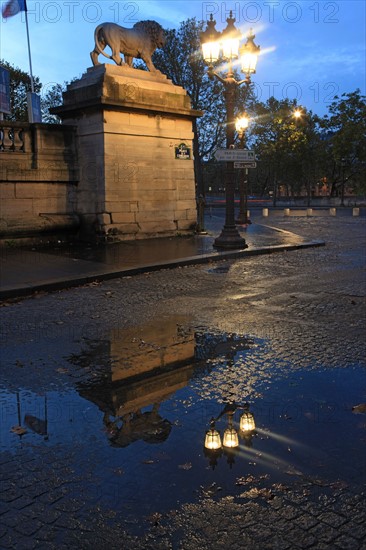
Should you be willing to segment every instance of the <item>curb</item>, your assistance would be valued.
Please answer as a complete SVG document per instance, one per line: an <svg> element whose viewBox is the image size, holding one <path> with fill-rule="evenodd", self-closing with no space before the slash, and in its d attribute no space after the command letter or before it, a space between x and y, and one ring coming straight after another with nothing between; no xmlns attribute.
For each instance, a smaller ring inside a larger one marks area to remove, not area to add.
<svg viewBox="0 0 366 550"><path fill-rule="evenodd" d="M8 290L0 290L0 300L25 297L38 292L46 292L63 290L74 287L86 285L92 282L97 282L141 274L166 269L173 269L179 267L202 264L225 260L235 259L274 253L276 252L291 251L305 248L325 246L325 242L316 240L296 244L278 245L274 245L255 249L233 250L222 252L215 252L192 256L170 261L165 261L132 268L113 271L107 271L103 273L96 273L81 277L75 277L57 280L39 284L21 286L7 289Z"/></svg>

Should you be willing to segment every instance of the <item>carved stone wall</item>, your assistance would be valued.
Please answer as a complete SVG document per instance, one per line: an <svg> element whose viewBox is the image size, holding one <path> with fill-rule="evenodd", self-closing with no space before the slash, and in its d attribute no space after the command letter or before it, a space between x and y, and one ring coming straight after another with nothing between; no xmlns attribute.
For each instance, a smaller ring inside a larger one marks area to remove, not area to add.
<svg viewBox="0 0 366 550"><path fill-rule="evenodd" d="M74 127L56 125L17 123L0 121L0 241L13 238L38 236L43 233L51 233L78 230L79 221L76 215L76 187L79 177L78 156L76 146L76 133Z"/></svg>

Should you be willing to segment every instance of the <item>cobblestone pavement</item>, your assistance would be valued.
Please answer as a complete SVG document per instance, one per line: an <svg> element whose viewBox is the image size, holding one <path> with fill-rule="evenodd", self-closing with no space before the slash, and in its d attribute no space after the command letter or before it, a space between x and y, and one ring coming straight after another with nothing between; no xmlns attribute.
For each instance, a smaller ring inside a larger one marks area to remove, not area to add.
<svg viewBox="0 0 366 550"><path fill-rule="evenodd" d="M273 225L312 239L319 238L326 241L325 247L276 254L144 274L48 294L38 294L28 299L4 302L0 311L2 355L1 388L35 388L40 392L52 389L59 391L91 378L100 365L92 365L88 371L78 368L65 374L62 347L86 336L96 339L115 328L130 327L172 315L190 315L197 325L270 339L273 352L280 360L291 363L293 369L340 368L365 367L365 302L366 226L364 218L278 218ZM312 548L366 549L366 463L355 484L332 478L328 483L295 475L285 484L265 481L259 489L254 480L249 479L240 498L208 491L192 502L180 502L170 511L150 515L137 535L134 524L125 523L123 515L101 499L95 500L95 462L97 457L92 448L81 464L76 464L78 441L71 446L58 445L38 447L30 445L0 452L0 548L58 548L172 549L183 550L210 549L273 549ZM31 346L33 350L32 361L24 367L24 359ZM366 424L364 414L359 416L365 430ZM366 403L366 383L361 390ZM365 457L365 447L358 450Z"/></svg>

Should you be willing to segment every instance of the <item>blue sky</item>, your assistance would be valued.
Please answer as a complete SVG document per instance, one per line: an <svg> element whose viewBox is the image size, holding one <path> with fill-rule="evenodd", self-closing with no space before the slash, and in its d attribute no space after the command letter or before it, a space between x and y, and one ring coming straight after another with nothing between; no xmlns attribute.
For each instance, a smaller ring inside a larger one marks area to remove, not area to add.
<svg viewBox="0 0 366 550"><path fill-rule="evenodd" d="M263 52L258 62L257 73L253 78L258 99L265 102L272 94L279 99L285 97L296 98L299 104L321 115L325 114L334 95L354 91L357 87L365 94L365 38L366 16L365 3L361 0L302 0L290 1L282 0L206 2L197 1L143 0L124 1L108 0L27 0L33 71L41 79L45 92L54 83L61 83L82 75L91 64L89 53L94 47L93 35L95 27L103 21L112 21L129 28L136 22L145 19L154 19L167 28L177 28L182 21L190 17L207 20L212 12L217 22L216 29L222 31L231 8L237 20L236 24L245 34L252 26L256 35L256 43L260 45ZM24 14L19 14L5 21L0 19L0 57L24 70L29 71L25 21Z"/></svg>

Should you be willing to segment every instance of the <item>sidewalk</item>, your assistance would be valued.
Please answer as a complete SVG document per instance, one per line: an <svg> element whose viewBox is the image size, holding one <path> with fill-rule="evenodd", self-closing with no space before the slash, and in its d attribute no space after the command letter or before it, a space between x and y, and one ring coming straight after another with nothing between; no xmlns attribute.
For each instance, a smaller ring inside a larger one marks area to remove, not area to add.
<svg viewBox="0 0 366 550"><path fill-rule="evenodd" d="M0 274L0 299L5 299L28 295L36 291L45 291L56 290L112 278L135 275L144 272L234 258L313 246L325 245L323 241L307 241L300 236L265 225L253 224L240 230L249 247L242 250L216 251L213 247L214 238L220 233L222 222L214 219L207 222L208 234L189 237L157 238L102 245L70 244L50 245L46 247L18 248L3 248L0 252L1 263Z"/></svg>

